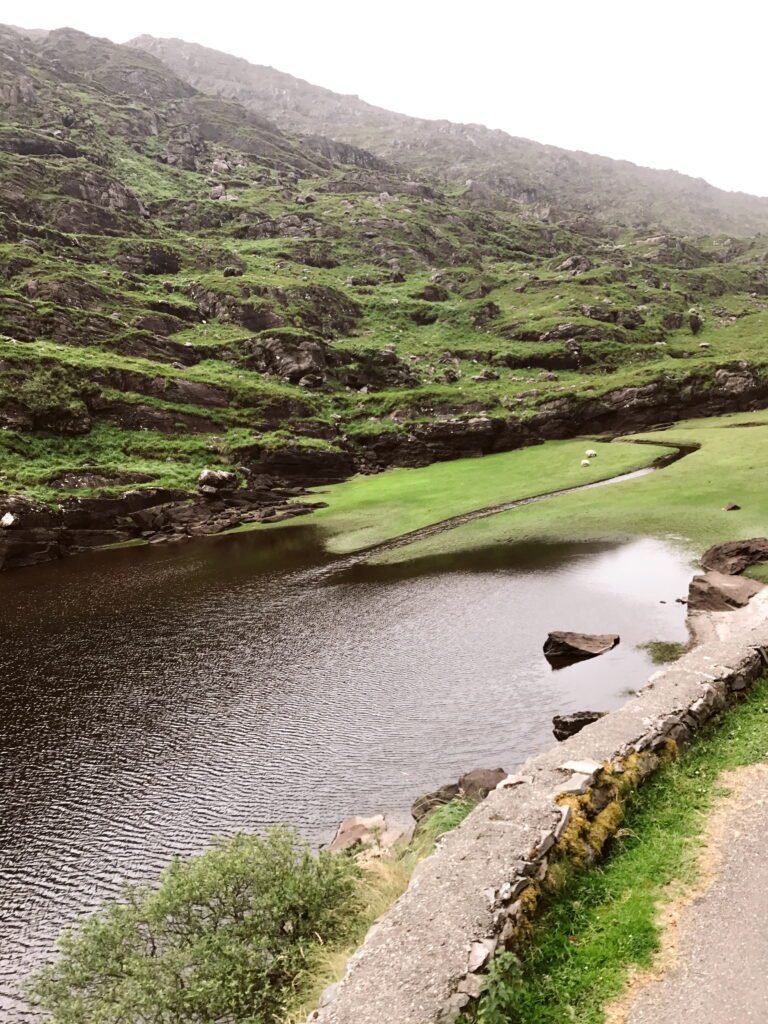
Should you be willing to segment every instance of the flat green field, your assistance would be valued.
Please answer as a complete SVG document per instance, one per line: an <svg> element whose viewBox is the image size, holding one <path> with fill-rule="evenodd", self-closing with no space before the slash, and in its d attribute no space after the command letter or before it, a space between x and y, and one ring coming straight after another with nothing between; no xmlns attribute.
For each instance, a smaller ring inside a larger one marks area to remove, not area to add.
<svg viewBox="0 0 768 1024"><path fill-rule="evenodd" d="M667 431L638 435L643 440L701 445L700 449L676 463L657 472L611 486L566 494L469 523L378 556L376 561L400 562L530 540L585 540L653 536L684 541L695 553L718 541L765 534L768 529L768 411L681 422ZM498 457L498 465L487 459L477 461L480 471L484 465L489 492L498 473L509 474L509 497L552 490L579 480L578 458L583 441L551 444ZM351 532L355 516L383 519L382 531L391 526L390 536L413 528L405 514L389 516L384 495L375 497L371 488L370 502L352 501L355 491L340 491L341 505L332 492L325 522L338 527L346 515ZM597 447L600 453L589 472L609 476L641 464L643 457L659 454L656 448L643 449L620 440ZM430 510L429 496L421 491L430 484L427 476L417 485L415 477L430 470L413 471L414 483L402 484L402 494L390 493L390 501L404 501L409 508L414 488L419 490L418 507L423 513ZM357 531L335 537L333 550L349 550L377 538L375 525L367 535L363 525ZM461 461L432 469L450 469L452 484L465 493L473 487ZM362 480L344 484L342 488L366 487L375 483ZM727 512L722 509L730 502L740 505L740 511ZM477 488L478 505L500 499L481 500ZM435 505L439 506L440 496L434 491ZM384 478L375 481L383 491ZM442 519L456 512L446 511Z"/></svg>
<svg viewBox="0 0 768 1024"><path fill-rule="evenodd" d="M360 476L317 492L330 506L318 511L308 521L322 530L327 548L336 553L347 553L369 547L443 520L472 511L561 489L594 482L645 467L669 451L663 447L598 442L582 439L555 442L485 457L437 463L421 469L395 469L373 476ZM581 462L588 447L599 453L587 468Z"/></svg>

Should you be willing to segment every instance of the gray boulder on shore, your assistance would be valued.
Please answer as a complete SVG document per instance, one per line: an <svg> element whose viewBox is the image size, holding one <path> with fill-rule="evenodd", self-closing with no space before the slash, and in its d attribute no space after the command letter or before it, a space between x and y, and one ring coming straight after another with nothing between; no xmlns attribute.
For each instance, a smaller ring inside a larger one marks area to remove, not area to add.
<svg viewBox="0 0 768 1024"><path fill-rule="evenodd" d="M464 799L474 803L484 799L497 785L501 781L507 777L507 772L501 768L490 769L478 768L465 773L456 783L445 784L438 789L417 798L412 805L411 812L414 819L419 822L439 807L455 799Z"/></svg>

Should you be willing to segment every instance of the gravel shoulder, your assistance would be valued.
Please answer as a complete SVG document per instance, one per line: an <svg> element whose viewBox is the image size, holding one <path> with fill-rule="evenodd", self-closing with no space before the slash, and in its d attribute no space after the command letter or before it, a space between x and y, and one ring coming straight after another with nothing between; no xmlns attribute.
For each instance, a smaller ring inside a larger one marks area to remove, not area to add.
<svg viewBox="0 0 768 1024"><path fill-rule="evenodd" d="M693 1024L768 1020L768 859L765 852L764 826L768 809L768 764L757 764L726 773L720 780L728 791L709 818L699 866L699 881L695 888L668 903L661 914L664 931L663 947L652 971L634 974L626 995L607 1009L606 1024L646 1024L664 1019Z"/></svg>

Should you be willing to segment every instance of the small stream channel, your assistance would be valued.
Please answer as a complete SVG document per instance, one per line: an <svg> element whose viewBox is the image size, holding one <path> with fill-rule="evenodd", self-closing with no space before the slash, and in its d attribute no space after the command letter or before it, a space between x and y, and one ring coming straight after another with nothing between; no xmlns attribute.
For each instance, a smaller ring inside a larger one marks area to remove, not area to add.
<svg viewBox="0 0 768 1024"><path fill-rule="evenodd" d="M227 536L183 546L104 552L0 576L0 908L0 1021L12 1023L32 1016L17 993L18 982L49 952L60 929L119 889L121 881L151 878L173 853L201 850L210 836L288 820L314 841L326 840L342 817L353 812L406 811L415 796L478 765L511 769L552 742L551 715L571 710L616 708L654 669L639 643L654 639L685 640L684 609L674 599L685 594L693 567L684 552L652 538L622 543L496 545L489 550L390 566L335 559L324 553L317 528L304 524L277 531ZM619 632L623 642L601 658L554 672L542 656L541 645L550 629Z"/></svg>

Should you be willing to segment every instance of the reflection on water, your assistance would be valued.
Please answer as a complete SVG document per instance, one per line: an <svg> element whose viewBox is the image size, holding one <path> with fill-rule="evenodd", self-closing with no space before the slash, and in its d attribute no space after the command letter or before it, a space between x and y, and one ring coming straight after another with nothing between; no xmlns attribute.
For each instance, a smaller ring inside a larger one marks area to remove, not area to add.
<svg viewBox="0 0 768 1024"><path fill-rule="evenodd" d="M173 548L144 548L97 554L0 577L3 624L0 655L0 1020L13 1023L29 1015L14 991L17 981L49 950L60 928L119 888L120 880L151 877L173 852L199 850L210 836L287 819L316 841L326 839L340 818L349 813L406 809L416 795L475 766L514 766L551 742L551 715L572 710L615 708L652 668L636 644L651 639L685 640L684 611L673 599L685 592L691 569L683 556L659 542L506 546L391 566L349 565L323 555L313 526L235 536ZM551 629L621 633L620 647L599 658L553 674L540 649Z"/></svg>

